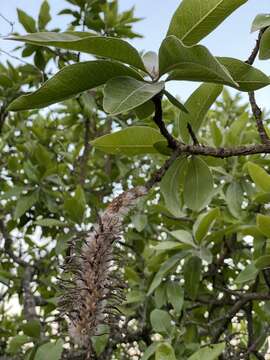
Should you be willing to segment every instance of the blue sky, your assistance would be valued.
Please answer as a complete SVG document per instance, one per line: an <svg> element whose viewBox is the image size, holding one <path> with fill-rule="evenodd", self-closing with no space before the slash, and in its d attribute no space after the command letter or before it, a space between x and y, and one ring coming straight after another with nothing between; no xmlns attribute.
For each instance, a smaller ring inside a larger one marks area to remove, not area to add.
<svg viewBox="0 0 270 360"><path fill-rule="evenodd" d="M250 26L256 14L261 13L270 13L270 0L250 0L229 17L222 25L201 42L215 55L220 56L231 56L242 60L246 60L255 43L255 34L250 34ZM135 25L134 29L144 35L143 39L134 40L133 43L139 50L148 50L157 51L161 42L165 35L172 15L175 10L180 3L180 0L120 0L120 7L123 10L135 5L136 9L136 15L145 19ZM19 32L23 32L16 19L16 7L21 8L36 18L42 0L1 0L1 13L15 23L14 29ZM50 0L53 17L53 25L64 29L66 23L68 19L63 16L56 17L57 12L64 7L67 7L68 3L63 0ZM182 99L186 99L189 95L199 84L183 82L174 82L169 85L172 92L179 95ZM257 92L258 102L265 108L270 109L270 87ZM270 76L270 60L268 61L257 61L256 66L261 69ZM7 41L0 40L0 49L10 51L15 44ZM5 36L9 31L9 26L0 18L0 34ZM247 95L243 94L244 99L247 99Z"/></svg>

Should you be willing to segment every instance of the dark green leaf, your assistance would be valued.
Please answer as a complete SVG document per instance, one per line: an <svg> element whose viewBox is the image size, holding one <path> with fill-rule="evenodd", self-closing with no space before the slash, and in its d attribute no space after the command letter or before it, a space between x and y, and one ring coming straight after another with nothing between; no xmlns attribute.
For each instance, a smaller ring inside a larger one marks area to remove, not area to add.
<svg viewBox="0 0 270 360"><path fill-rule="evenodd" d="M25 12L23 10L19 9L17 9L17 13L19 21L24 28L28 33L33 33L37 31L36 26L35 20Z"/></svg>
<svg viewBox="0 0 270 360"><path fill-rule="evenodd" d="M198 292L200 283L201 271L202 263L201 259L196 256L194 256L190 258L185 262L184 270L185 288L185 292L193 301L196 299Z"/></svg>

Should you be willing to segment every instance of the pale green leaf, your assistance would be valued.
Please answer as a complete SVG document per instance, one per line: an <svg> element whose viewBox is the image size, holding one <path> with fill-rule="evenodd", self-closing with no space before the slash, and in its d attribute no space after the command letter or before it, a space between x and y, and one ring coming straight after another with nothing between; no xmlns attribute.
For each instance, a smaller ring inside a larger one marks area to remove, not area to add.
<svg viewBox="0 0 270 360"><path fill-rule="evenodd" d="M270 216L259 214L258 213L256 220L258 229L266 236L269 238L270 238Z"/></svg>
<svg viewBox="0 0 270 360"><path fill-rule="evenodd" d="M36 91L30 94L23 95L13 101L9 106L8 110L15 111L38 108L42 108L54 103L60 102L87 90L97 87L104 84L110 79L117 76L133 76L140 79L140 75L135 71L119 63L103 60L95 61L83 62L67 66L62 69L55 75L47 81Z"/></svg>
<svg viewBox="0 0 270 360"><path fill-rule="evenodd" d="M270 176L263 168L256 164L251 162L248 162L247 168L250 176L258 188L266 192L270 192Z"/></svg>
<svg viewBox="0 0 270 360"><path fill-rule="evenodd" d="M122 39L102 36L94 36L90 33L68 32L61 33L45 32L39 32L41 33L30 34L23 36L11 36L11 40L21 41L25 43L41 46L49 46L92 54L101 57L113 59L128 64L145 71L145 68L142 60L137 50L127 42Z"/></svg>
<svg viewBox="0 0 270 360"><path fill-rule="evenodd" d="M187 359L190 360L217 360L221 354L222 354L225 349L225 343L218 343L220 344L215 344L204 347L203 347L196 352L191 356Z"/></svg>
<svg viewBox="0 0 270 360"><path fill-rule="evenodd" d="M188 232L184 230L174 230L176 231L171 231L170 234L183 244L190 245L193 247L196 247L196 243L195 245L192 235Z"/></svg>
<svg viewBox="0 0 270 360"><path fill-rule="evenodd" d="M163 138L160 133L156 130L150 127L142 126L133 126L123 129L123 130L100 137L91 142L92 146L106 153L115 154L123 154L131 156L136 155L152 153L156 153L158 151L152 146L157 142L162 140Z"/></svg>
<svg viewBox="0 0 270 360"><path fill-rule="evenodd" d="M216 208L209 211L205 214L205 213L200 215L194 224L193 228L193 232L196 240L200 243L210 230L216 220L220 215L220 208Z"/></svg>
<svg viewBox="0 0 270 360"><path fill-rule="evenodd" d="M263 34L261 38L260 45L259 59L262 60L266 60L270 58L270 45L269 47L270 39L270 28L268 28Z"/></svg>
<svg viewBox="0 0 270 360"><path fill-rule="evenodd" d="M133 109L145 103L159 93L164 89L164 82L152 83L148 83L141 81L134 79L136 78L125 76L116 77L108 81L105 86L104 91L104 97L103 106L105 111L112 115L116 115Z"/></svg>
<svg viewBox="0 0 270 360"><path fill-rule="evenodd" d="M209 51L206 47L199 45L190 47L186 46L178 39L174 36L169 36L163 41L159 50L159 58L160 76L166 73L170 73L170 74L167 80L185 80L216 83L225 84L238 87L232 78L230 74Z"/></svg>
<svg viewBox="0 0 270 360"><path fill-rule="evenodd" d="M150 359L151 356L155 353L157 346L158 348L159 342L155 342L151 344L146 350L143 355L141 360L146 360Z"/></svg>
<svg viewBox="0 0 270 360"><path fill-rule="evenodd" d="M156 350L155 356L155 360L176 360L175 353L173 347L168 343L160 343Z"/></svg>
<svg viewBox="0 0 270 360"><path fill-rule="evenodd" d="M243 191L241 186L238 181L233 181L228 187L226 193L226 202L228 206L228 208L230 212L235 218L239 218L241 215L243 199Z"/></svg>
<svg viewBox="0 0 270 360"><path fill-rule="evenodd" d="M209 84L203 84L197 88L188 99L185 104L185 106L188 110L188 114L180 113L178 120L178 130L181 137L184 142L189 142L190 136L187 127L188 122L190 124L195 134L197 134L208 111L217 98L221 93L223 87L221 85Z"/></svg>
<svg viewBox="0 0 270 360"><path fill-rule="evenodd" d="M252 264L247 265L244 270L241 271L235 280L236 283L239 284L255 280L257 276L259 271L253 262Z"/></svg>
<svg viewBox="0 0 270 360"><path fill-rule="evenodd" d="M19 200L17 201L14 213L14 219L18 219L34 205L38 201L39 197L39 192L37 191L35 191L30 194L26 195L25 195L19 198Z"/></svg>
<svg viewBox="0 0 270 360"><path fill-rule="evenodd" d="M254 261L255 265L258 270L262 270L270 267L270 255L265 255L261 256Z"/></svg>
<svg viewBox="0 0 270 360"><path fill-rule="evenodd" d="M165 334L169 335L172 328L171 318L168 312L162 310L156 309L152 311L150 315L150 320L153 330L159 333Z"/></svg>
<svg viewBox="0 0 270 360"><path fill-rule="evenodd" d="M173 16L169 28L168 35L174 35L183 41L186 45L192 45L198 42L210 33L230 15L235 10L248 1L246 0L183 0Z"/></svg>
<svg viewBox="0 0 270 360"><path fill-rule="evenodd" d="M183 289L180 284L170 282L167 286L167 295L168 301L172 304L174 309L176 313L180 315L181 311L183 307L184 301L184 293Z"/></svg>
<svg viewBox="0 0 270 360"><path fill-rule="evenodd" d="M258 14L255 18L252 24L251 31L252 32L254 32L265 28L270 26L270 14Z"/></svg>
<svg viewBox="0 0 270 360"><path fill-rule="evenodd" d="M165 201L166 208L176 217L182 215L181 206L180 194L180 190L184 183L184 176L187 165L187 160L183 157L176 160L171 166L162 179L160 186L160 189Z"/></svg>
<svg viewBox="0 0 270 360"><path fill-rule="evenodd" d="M195 211L199 211L207 205L210 200L210 196L213 190L213 180L212 175L208 167L204 161L197 157L193 157L189 163L184 186L184 197L185 203L187 207Z"/></svg>
<svg viewBox="0 0 270 360"><path fill-rule="evenodd" d="M35 355L34 360L42 360L46 359L55 360L60 360L63 349L63 344L64 344L63 340L59 339L54 343L51 342L47 343L44 344L39 347Z"/></svg>

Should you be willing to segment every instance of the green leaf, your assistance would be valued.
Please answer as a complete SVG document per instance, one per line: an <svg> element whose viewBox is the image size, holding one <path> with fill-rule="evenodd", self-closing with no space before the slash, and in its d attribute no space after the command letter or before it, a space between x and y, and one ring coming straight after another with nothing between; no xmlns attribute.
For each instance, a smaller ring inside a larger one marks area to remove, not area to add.
<svg viewBox="0 0 270 360"><path fill-rule="evenodd" d="M193 227L193 232L196 240L200 243L210 230L216 220L220 215L220 211L219 207L211 210L205 214L201 214L196 221Z"/></svg>
<svg viewBox="0 0 270 360"><path fill-rule="evenodd" d="M167 295L168 301L172 304L176 314L180 315L181 312L183 307L184 301L184 293L183 289L179 284L170 282L167 286Z"/></svg>
<svg viewBox="0 0 270 360"><path fill-rule="evenodd" d="M258 229L266 236L269 238L270 238L270 216L262 215L263 214L258 214L256 220Z"/></svg>
<svg viewBox="0 0 270 360"><path fill-rule="evenodd" d="M152 311L150 315L150 319L153 330L159 333L166 334L166 335L170 334L172 327L171 318L168 312L162 310L156 309Z"/></svg>
<svg viewBox="0 0 270 360"><path fill-rule="evenodd" d="M270 48L269 44L270 40L270 28L268 28L263 34L261 38L260 45L259 59L262 60L266 60L270 58Z"/></svg>
<svg viewBox="0 0 270 360"><path fill-rule="evenodd" d="M188 113L188 111L184 105L176 98L168 92L165 89L164 93L167 98L170 102L170 103L176 107L180 110L186 113Z"/></svg>
<svg viewBox="0 0 270 360"><path fill-rule="evenodd" d="M270 267L270 255L265 255L261 256L254 261L255 265L258 270L262 270Z"/></svg>
<svg viewBox="0 0 270 360"><path fill-rule="evenodd" d="M248 64L237 59L232 58L228 57L217 57L217 59L228 71L233 79L239 86L230 85L238 90L247 92L250 91L254 91L262 88L269 85L270 81L269 77L260 70Z"/></svg>
<svg viewBox="0 0 270 360"><path fill-rule="evenodd" d="M143 214L137 214L133 216L132 215L131 219L134 226L137 231L139 232L143 231L147 224L147 216Z"/></svg>
<svg viewBox="0 0 270 360"><path fill-rule="evenodd" d="M39 30L44 30L49 22L51 21L50 10L50 6L47 0L44 0L40 8L39 16L38 20L38 24ZM37 33L36 33L32 36L37 36ZM32 35L28 35L30 36Z"/></svg>
<svg viewBox="0 0 270 360"><path fill-rule="evenodd" d="M163 241L154 247L155 250L158 251L162 251L178 249L182 249L183 245L178 242L174 241L170 241L166 240L167 241Z"/></svg>
<svg viewBox="0 0 270 360"><path fill-rule="evenodd" d="M255 280L257 276L259 271L253 262L252 264L247 265L244 270L241 271L235 280L236 283L239 284Z"/></svg>
<svg viewBox="0 0 270 360"><path fill-rule="evenodd" d="M28 33L33 33L37 31L36 26L35 20L25 12L23 10L19 9L17 9L17 11L18 19L21 24Z"/></svg>
<svg viewBox="0 0 270 360"><path fill-rule="evenodd" d="M11 40L20 41L29 44L40 46L51 46L64 49L82 52L95 55L100 57L113 59L134 66L134 67L145 71L145 68L142 60L137 50L127 42L121 39L102 36L94 36L90 33L70 32L59 33L47 32L42 32L40 33L30 34L23 36L14 36L10 37Z"/></svg>
<svg viewBox="0 0 270 360"><path fill-rule="evenodd" d="M188 232L184 230L174 230L176 231L172 231L169 233L179 241L184 244L191 245L192 247L196 247L196 243L195 245L192 235Z"/></svg>
<svg viewBox="0 0 270 360"><path fill-rule="evenodd" d="M185 291L190 297L193 302L196 298L198 293L200 282L202 263L201 259L196 256L192 256L194 257L190 257L185 263L184 270L185 287Z"/></svg>
<svg viewBox="0 0 270 360"><path fill-rule="evenodd" d="M174 349L172 347L169 343L162 343L160 344L159 344L156 350L155 356L155 360L176 360Z"/></svg>
<svg viewBox="0 0 270 360"><path fill-rule="evenodd" d="M203 347L197 351L191 356L187 359L190 360L217 360L220 355L222 354L225 349L225 343L220 343L218 344L211 345L204 347Z"/></svg>
<svg viewBox="0 0 270 360"><path fill-rule="evenodd" d="M46 218L44 219L40 219L36 221L35 220L35 224L43 227L48 227L50 228L60 226L64 226L65 224L65 223L59 220L50 218Z"/></svg>
<svg viewBox="0 0 270 360"><path fill-rule="evenodd" d="M25 325L24 323L21 327L25 335L27 335L31 337L36 337L37 339L40 335L41 329L41 325L39 321L37 320L30 320L32 321L28 321Z"/></svg>
<svg viewBox="0 0 270 360"><path fill-rule="evenodd" d="M116 77L108 81L105 86L104 91L104 97L103 106L105 111L112 115L116 115L133 109L145 103L159 93L164 89L164 82L154 83L148 83L134 79L135 78L124 76Z"/></svg>
<svg viewBox="0 0 270 360"><path fill-rule="evenodd" d="M150 127L142 126L133 126L124 129L120 131L100 137L91 142L92 146L104 152L111 154L124 154L129 156L152 153L156 153L157 152L153 145L157 142L162 140L163 138L158 131Z"/></svg>
<svg viewBox="0 0 270 360"><path fill-rule="evenodd" d="M252 32L254 32L265 28L270 26L270 14L258 14L255 18L252 24L251 31Z"/></svg>
<svg viewBox="0 0 270 360"><path fill-rule="evenodd" d="M98 357L103 351L104 351L108 342L109 338L108 332L109 332L108 326L104 325L100 325L98 329L98 333L101 334L105 334L103 335L95 336L91 337L91 340L93 344L93 346Z"/></svg>
<svg viewBox="0 0 270 360"><path fill-rule="evenodd" d="M147 360L155 353L156 349L159 345L159 342L155 342L151 344L146 350L143 355L141 360Z"/></svg>
<svg viewBox="0 0 270 360"><path fill-rule="evenodd" d="M30 194L20 197L18 201L17 202L14 213L14 219L17 220L37 202L39 198L39 192L37 191L35 191Z"/></svg>
<svg viewBox="0 0 270 360"><path fill-rule="evenodd" d="M67 66L62 69L55 75L47 81L36 91L27 95L23 95L16 99L9 105L8 110L15 111L37 108L42 108L55 103L60 102L87 90L97 87L104 84L110 79L117 76L132 76L136 78L140 78L140 75L135 71L119 63L103 60L94 61L84 62Z"/></svg>
<svg viewBox="0 0 270 360"><path fill-rule="evenodd" d="M152 100L150 100L145 103L134 109L135 113L139 120L143 120L149 117L153 114L155 110L155 106Z"/></svg>
<svg viewBox="0 0 270 360"><path fill-rule="evenodd" d="M213 180L212 175L208 167L204 161L197 157L193 157L189 163L184 186L184 197L185 203L187 207L195 211L199 211L207 205L210 200L210 196L213 190Z"/></svg>
<svg viewBox="0 0 270 360"><path fill-rule="evenodd" d="M186 45L192 45L198 42L210 33L230 15L234 11L248 1L246 0L183 0L173 16L168 31L168 35L174 35L183 41Z"/></svg>
<svg viewBox="0 0 270 360"><path fill-rule="evenodd" d="M203 84L197 88L188 99L185 104L185 106L188 110L188 114L179 113L178 122L178 130L181 137L183 141L187 143L189 141L190 137L187 127L188 122L190 124L195 134L197 134L208 111L222 91L223 87L221 85L209 84Z"/></svg>
<svg viewBox="0 0 270 360"><path fill-rule="evenodd" d="M249 174L252 179L258 188L266 192L270 192L270 176L263 168L256 164L251 162L248 162L247 166Z"/></svg>
<svg viewBox="0 0 270 360"><path fill-rule="evenodd" d="M170 211L170 213L177 217L182 215L181 206L180 193L181 185L183 188L184 180L184 176L187 165L187 160L183 157L176 159L162 179L160 186L160 189L165 201L166 208Z"/></svg>
<svg viewBox="0 0 270 360"><path fill-rule="evenodd" d="M63 344L64 344L63 340L59 339L54 343L51 342L47 343L44 344L39 347L35 355L34 360L42 360L46 359L55 360L60 360L63 349Z"/></svg>
<svg viewBox="0 0 270 360"><path fill-rule="evenodd" d="M64 209L67 213L70 219L75 222L80 224L83 220L84 216L86 202L83 188L81 186L77 186L74 196L68 196L65 198L64 205Z"/></svg>
<svg viewBox="0 0 270 360"><path fill-rule="evenodd" d="M17 353L20 349L21 351L21 347L25 344L32 341L28 336L24 335L18 335L14 337L13 337L9 343L7 351L8 353L13 354Z"/></svg>
<svg viewBox="0 0 270 360"><path fill-rule="evenodd" d="M166 261L162 264L159 270L155 275L153 280L148 291L147 296L150 296L161 283L163 279L180 261L182 259L186 256L186 252L182 251L182 252L175 255L171 257Z"/></svg>
<svg viewBox="0 0 270 360"><path fill-rule="evenodd" d="M169 36L163 41L159 50L159 58L160 76L166 73L170 73L167 81L172 80L184 80L217 83L225 84L238 87L232 78L230 74L209 51L206 47L199 45L190 47L186 46L178 39L174 36Z"/></svg>
<svg viewBox="0 0 270 360"><path fill-rule="evenodd" d="M241 186L239 182L233 181L228 187L226 193L226 202L228 206L228 208L231 213L235 218L239 218L241 215L243 199L243 191Z"/></svg>

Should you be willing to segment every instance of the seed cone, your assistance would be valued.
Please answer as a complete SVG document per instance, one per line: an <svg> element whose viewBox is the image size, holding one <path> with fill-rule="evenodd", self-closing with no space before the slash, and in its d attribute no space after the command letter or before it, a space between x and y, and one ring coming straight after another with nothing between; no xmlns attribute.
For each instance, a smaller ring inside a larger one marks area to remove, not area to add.
<svg viewBox="0 0 270 360"><path fill-rule="evenodd" d="M68 317L69 321L69 333L73 341L86 348L90 348L90 338L98 333L99 325L104 324L112 325L117 323L119 312L117 306L123 301L124 297L123 292L125 285L120 275L115 272L118 262L114 257L113 248L113 244L121 236L123 220L125 216L136 204L138 198L147 194L147 187L140 186L125 192L113 200L100 217L99 222L86 237L82 246L79 252L69 256L66 260L64 268L65 272L70 275L67 281L63 280L62 285L64 291L60 301L61 313Z"/></svg>

